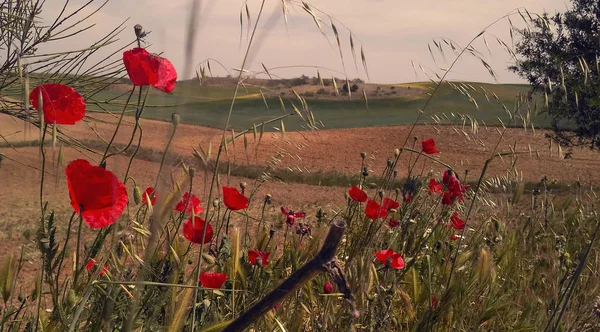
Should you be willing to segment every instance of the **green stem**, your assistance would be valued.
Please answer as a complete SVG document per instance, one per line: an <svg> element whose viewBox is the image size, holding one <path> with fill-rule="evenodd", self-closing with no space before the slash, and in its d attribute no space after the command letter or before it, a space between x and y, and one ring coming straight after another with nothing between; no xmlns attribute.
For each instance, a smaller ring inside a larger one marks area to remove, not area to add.
<svg viewBox="0 0 600 332"><path fill-rule="evenodd" d="M106 148L100 163L101 164L106 160L108 153L109 150L116 137L117 134L122 123L127 106L128 106L132 96L135 91L135 86L134 86L129 95L121 113L120 117L114 132L109 143ZM140 90L141 92L141 88L140 86Z"/></svg>

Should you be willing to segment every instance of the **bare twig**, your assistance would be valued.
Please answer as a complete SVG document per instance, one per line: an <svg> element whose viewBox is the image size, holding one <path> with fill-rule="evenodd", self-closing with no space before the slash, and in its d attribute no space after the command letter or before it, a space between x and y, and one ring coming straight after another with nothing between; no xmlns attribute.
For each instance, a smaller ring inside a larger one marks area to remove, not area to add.
<svg viewBox="0 0 600 332"><path fill-rule="evenodd" d="M224 329L223 332L243 331L254 322L261 317L279 303L287 296L317 275L319 272L328 271L339 286L339 288L345 295L346 300L353 306L353 313L356 317L359 314L354 305L353 297L351 293L342 270L335 260L335 255L345 229L345 221L339 220L333 222L327 236L321 249L317 255L285 280L276 288L255 304Z"/></svg>

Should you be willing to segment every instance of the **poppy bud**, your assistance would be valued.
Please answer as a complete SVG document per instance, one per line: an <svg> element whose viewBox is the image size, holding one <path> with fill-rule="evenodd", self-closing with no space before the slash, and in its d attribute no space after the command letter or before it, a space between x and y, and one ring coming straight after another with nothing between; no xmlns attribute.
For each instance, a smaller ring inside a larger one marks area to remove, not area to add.
<svg viewBox="0 0 600 332"><path fill-rule="evenodd" d="M72 289L71 288L68 292L67 299L68 303L70 306L74 306L78 301L78 299L74 290Z"/></svg>
<svg viewBox="0 0 600 332"><path fill-rule="evenodd" d="M240 185L241 190L241 194L244 195L246 187L247 187L247 183L245 182L240 182L239 187Z"/></svg>
<svg viewBox="0 0 600 332"><path fill-rule="evenodd" d="M190 178L193 178L195 175L195 168L191 167L190 167L188 171Z"/></svg>
<svg viewBox="0 0 600 332"><path fill-rule="evenodd" d="M266 194L265 198L264 200L265 204L270 204L272 203L271 198L272 198L271 194Z"/></svg>
<svg viewBox="0 0 600 332"><path fill-rule="evenodd" d="M18 297L18 301L22 303L23 303L25 299L23 295L21 294L19 294Z"/></svg>
<svg viewBox="0 0 600 332"><path fill-rule="evenodd" d="M218 207L220 202L218 198L216 199L214 199L213 202L213 207L217 208Z"/></svg>
<svg viewBox="0 0 600 332"><path fill-rule="evenodd" d="M398 195L400 195L401 191L400 188L396 188L395 190L395 194Z"/></svg>
<svg viewBox="0 0 600 332"><path fill-rule="evenodd" d="M360 155L362 159L365 159L366 157L366 153L365 152L361 152Z"/></svg>
<svg viewBox="0 0 600 332"><path fill-rule="evenodd" d="M397 211L397 210L393 208L388 211L391 213L396 213Z"/></svg>
<svg viewBox="0 0 600 332"><path fill-rule="evenodd" d="M395 157L398 157L400 154L400 149L396 148L398 149L395 149L394 154Z"/></svg>
<svg viewBox="0 0 600 332"><path fill-rule="evenodd" d="M139 39L143 37L143 28L140 24L136 24L134 27L134 31L137 39Z"/></svg>
<svg viewBox="0 0 600 332"><path fill-rule="evenodd" d="M172 116L172 122L173 126L177 127L180 121L180 115L177 113L173 113Z"/></svg>
<svg viewBox="0 0 600 332"><path fill-rule="evenodd" d="M275 232L275 231L274 229L270 229L269 234L269 238L272 238L274 236Z"/></svg>
<svg viewBox="0 0 600 332"><path fill-rule="evenodd" d="M99 167L105 169L106 169L107 164L106 161L107 160L103 160L100 164Z"/></svg>
<svg viewBox="0 0 600 332"><path fill-rule="evenodd" d="M256 265L258 266L262 266L262 259L261 257L257 257L256 260Z"/></svg>
<svg viewBox="0 0 600 332"><path fill-rule="evenodd" d="M399 171L395 170L393 172L393 176L395 179L398 175L398 172Z"/></svg>
<svg viewBox="0 0 600 332"><path fill-rule="evenodd" d="M135 187L134 185L134 190L133 195L135 204L138 205L139 205L141 201L142 195L140 188L136 185Z"/></svg>
<svg viewBox="0 0 600 332"><path fill-rule="evenodd" d="M325 294L331 294L333 292L334 288L330 281L326 281L324 285L323 292Z"/></svg>
<svg viewBox="0 0 600 332"><path fill-rule="evenodd" d="M387 161L387 167L391 168L393 164L393 162L391 158L388 158Z"/></svg>
<svg viewBox="0 0 600 332"><path fill-rule="evenodd" d="M385 193L384 192L383 190L379 190L378 193L379 197L382 198L383 198Z"/></svg>

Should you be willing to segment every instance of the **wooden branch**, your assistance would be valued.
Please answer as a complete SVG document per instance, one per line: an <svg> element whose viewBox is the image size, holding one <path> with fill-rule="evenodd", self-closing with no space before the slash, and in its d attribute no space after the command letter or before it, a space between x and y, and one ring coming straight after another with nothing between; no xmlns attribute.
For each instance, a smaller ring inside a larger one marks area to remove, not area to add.
<svg viewBox="0 0 600 332"><path fill-rule="evenodd" d="M287 296L317 275L320 272L328 271L330 274L335 275L334 279L338 286L342 284L345 288L339 287L345 295L346 300L353 304L353 299L352 295L348 287L341 269L335 260L335 255L345 229L345 222L341 220L332 221L331 227L322 248L316 256L291 275L276 288L255 304L224 329L223 332L243 331L279 303ZM353 314L357 316L358 312L353 305Z"/></svg>

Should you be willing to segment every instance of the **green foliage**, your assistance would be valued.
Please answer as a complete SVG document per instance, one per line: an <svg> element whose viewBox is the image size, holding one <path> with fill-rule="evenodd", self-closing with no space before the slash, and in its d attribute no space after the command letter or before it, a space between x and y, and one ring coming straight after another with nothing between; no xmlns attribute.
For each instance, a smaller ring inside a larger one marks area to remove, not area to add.
<svg viewBox="0 0 600 332"><path fill-rule="evenodd" d="M562 13L557 13L553 15L545 14L526 19L522 16L528 25L525 29L516 30L520 39L517 44L516 53L520 56L515 65L509 68L531 83L533 92L544 96L543 106L552 119L553 137L563 146L587 145L591 148L600 148L600 85L599 81L600 73L599 61L600 43L598 28L600 21L600 9L596 0L573 0L569 9Z"/></svg>

